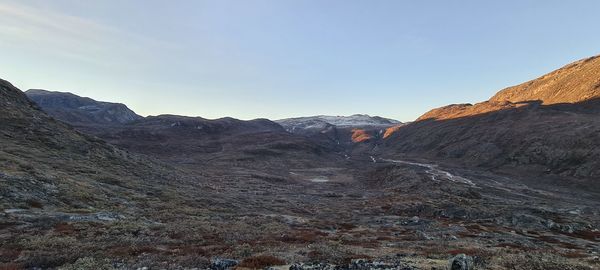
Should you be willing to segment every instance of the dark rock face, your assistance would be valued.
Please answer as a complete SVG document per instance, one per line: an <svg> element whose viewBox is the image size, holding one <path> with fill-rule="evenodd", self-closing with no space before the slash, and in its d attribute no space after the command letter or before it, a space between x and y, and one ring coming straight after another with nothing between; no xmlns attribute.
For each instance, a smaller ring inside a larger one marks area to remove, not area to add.
<svg viewBox="0 0 600 270"><path fill-rule="evenodd" d="M52 116L62 121L73 124L122 124L131 122L142 118L123 104L96 101L89 98L80 97L70 93L59 92L55 92L43 90L32 89L27 91L26 95L46 112Z"/></svg>

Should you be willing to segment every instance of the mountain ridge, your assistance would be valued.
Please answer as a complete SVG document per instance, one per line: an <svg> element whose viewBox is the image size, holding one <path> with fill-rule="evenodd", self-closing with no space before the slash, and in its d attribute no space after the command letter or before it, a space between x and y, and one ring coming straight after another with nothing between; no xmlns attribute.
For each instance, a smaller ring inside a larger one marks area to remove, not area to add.
<svg viewBox="0 0 600 270"><path fill-rule="evenodd" d="M515 86L506 88L500 91L490 98L490 101L500 102L507 101L513 103L540 100L542 104L547 105L562 103L576 103L596 98L600 98L600 55L579 60L565 66L535 79Z"/></svg>
<svg viewBox="0 0 600 270"><path fill-rule="evenodd" d="M550 105L564 103L576 103L594 99L600 97L600 56L595 56L583 59L574 62L556 70L524 83L503 89L498 92L488 100L479 103L473 104L466 103L462 104L454 104L430 110L418 118L417 121L429 119L435 119L440 120L471 116L484 113L517 108L531 104L538 103L542 105Z"/></svg>

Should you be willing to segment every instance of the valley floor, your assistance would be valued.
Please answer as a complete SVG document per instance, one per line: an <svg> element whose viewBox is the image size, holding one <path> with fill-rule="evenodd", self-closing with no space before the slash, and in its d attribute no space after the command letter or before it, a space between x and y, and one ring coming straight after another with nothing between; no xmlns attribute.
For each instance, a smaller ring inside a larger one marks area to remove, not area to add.
<svg viewBox="0 0 600 270"><path fill-rule="evenodd" d="M0 261L5 269L38 266L53 268L90 264L99 267L166 269L208 268L216 257L240 260L243 266L253 267L304 262L325 262L335 264L346 264L360 258L393 262L409 269L444 269L452 256L463 253L473 257L477 269L598 269L600 265L600 198L598 194L553 186L516 184L528 182L488 172L459 168L448 168L425 161L373 158L368 157L352 158L337 166L291 168L267 173L250 167L215 167L204 169L198 178L181 180L176 190L155 190L147 194L139 194L132 188L130 197L118 198L118 206L104 208L88 206L60 208L32 201L21 205L4 205L0 217ZM43 185L43 179L27 178L0 173L0 183L33 182ZM1 196L15 196L19 189L3 190Z"/></svg>

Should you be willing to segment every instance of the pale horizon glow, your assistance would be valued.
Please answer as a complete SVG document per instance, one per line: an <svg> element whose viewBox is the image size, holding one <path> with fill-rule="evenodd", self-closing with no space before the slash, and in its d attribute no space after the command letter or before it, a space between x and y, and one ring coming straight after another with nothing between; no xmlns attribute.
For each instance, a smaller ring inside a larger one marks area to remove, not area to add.
<svg viewBox="0 0 600 270"><path fill-rule="evenodd" d="M214 0L149 1L0 0L0 78L7 80L24 91L33 88L72 93L102 101L124 103L140 115L174 114L210 118L233 117L241 119L267 118L274 119L315 115L339 115L370 114L409 122L432 108L454 103L475 103L485 100L503 88L530 80L579 59L600 54L600 41L596 20L600 2L590 0L550 1L516 0L495 2L468 0L456 1L428 0L422 1L304 0Z"/></svg>

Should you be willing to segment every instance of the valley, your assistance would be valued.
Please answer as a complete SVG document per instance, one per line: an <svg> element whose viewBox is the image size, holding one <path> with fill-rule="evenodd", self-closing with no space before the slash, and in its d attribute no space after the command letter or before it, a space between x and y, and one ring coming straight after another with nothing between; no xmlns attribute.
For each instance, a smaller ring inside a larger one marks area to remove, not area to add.
<svg viewBox="0 0 600 270"><path fill-rule="evenodd" d="M304 117L278 120L258 119L246 121L227 117L218 119L172 115L140 116L123 104L102 102L68 93L37 90L23 92L5 80L0 83L0 269L225 269L236 264L238 269L263 269L271 266L288 269L353 269L382 268L405 269L445 269L453 258L465 255L474 269L521 269L525 265L537 265L539 269L597 269L600 265L600 196L598 146L598 77L600 58L585 59L519 87L508 89L486 102L474 105L452 105L430 111L411 124L368 115ZM562 99L559 94L575 80L586 99L574 99L571 92ZM527 100L516 99L522 91Z"/></svg>

